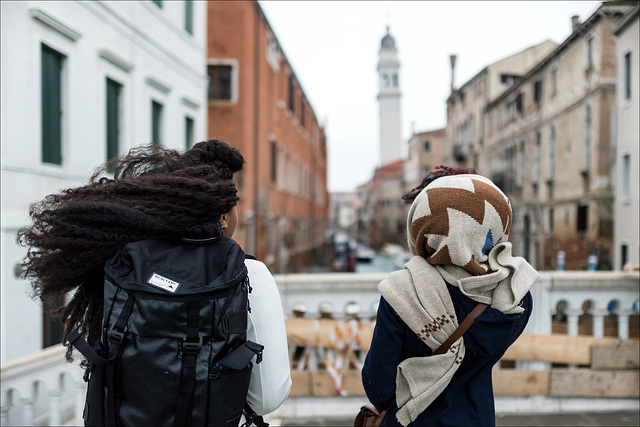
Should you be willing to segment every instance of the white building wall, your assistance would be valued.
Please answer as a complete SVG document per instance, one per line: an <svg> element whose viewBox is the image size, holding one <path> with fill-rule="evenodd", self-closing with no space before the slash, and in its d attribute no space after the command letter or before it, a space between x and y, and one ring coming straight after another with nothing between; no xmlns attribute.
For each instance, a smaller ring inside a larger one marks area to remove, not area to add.
<svg viewBox="0 0 640 427"><path fill-rule="evenodd" d="M151 101L155 100L163 104L162 145L174 148L185 149L185 116L189 115L194 121L193 142L207 138L206 2L193 2L193 36L184 30L185 1L163 2L162 9L151 1L131 2L76 1L56 2L15 1L1 3L1 138L2 147L1 168L2 191L1 354L2 363L40 349L42 344L42 314L39 304L27 297L28 286L13 273L25 252L15 242L15 232L26 223L29 204L62 189L86 183L94 168L106 160L106 77L122 84L120 110L120 153L132 147L151 142ZM41 49L42 43L66 56L62 73L62 165L43 164L41 160Z"/></svg>
<svg viewBox="0 0 640 427"><path fill-rule="evenodd" d="M635 18L617 34L616 52L617 64L617 127L616 131L617 139L616 160L614 178L616 182L614 213L614 269L620 269L622 265L621 245L625 244L628 248L628 261L636 265L640 264L640 242L639 209L640 178L639 174L640 164L639 158L640 154L639 144L640 138L639 122L640 112L640 59L640 48L638 35L640 31L640 19L637 6L635 12ZM631 53L631 99L626 99L625 92L625 56ZM623 158L628 155L630 159L628 180L629 190L629 197L623 197L622 190Z"/></svg>

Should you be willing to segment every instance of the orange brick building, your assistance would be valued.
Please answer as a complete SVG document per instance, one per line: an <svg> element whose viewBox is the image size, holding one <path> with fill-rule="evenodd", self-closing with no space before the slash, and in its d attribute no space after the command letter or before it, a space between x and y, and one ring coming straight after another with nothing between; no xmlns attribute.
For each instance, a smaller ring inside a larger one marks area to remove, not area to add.
<svg viewBox="0 0 640 427"><path fill-rule="evenodd" d="M257 2L208 1L208 70L210 81L208 100L208 137L222 139L239 148L247 161L245 168L237 177L240 201L238 206L239 224L234 237L245 250L267 264L272 272L296 272L312 264L322 263L328 214L326 135L303 91L266 18Z"/></svg>

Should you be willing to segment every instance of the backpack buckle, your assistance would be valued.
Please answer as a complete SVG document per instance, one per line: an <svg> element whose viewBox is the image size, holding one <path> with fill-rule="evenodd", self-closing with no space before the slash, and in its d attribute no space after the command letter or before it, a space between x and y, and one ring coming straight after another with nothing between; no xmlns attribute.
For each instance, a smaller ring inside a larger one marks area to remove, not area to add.
<svg viewBox="0 0 640 427"><path fill-rule="evenodd" d="M124 337L124 333L118 331L113 329L111 329L108 334L109 336L109 340L114 343L119 344L123 342Z"/></svg>
<svg viewBox="0 0 640 427"><path fill-rule="evenodd" d="M198 353L202 347L203 341L203 335L199 335L197 338L195 337L190 338L188 337L185 338L182 344L182 351L186 353ZM193 339L197 339L197 341L193 341Z"/></svg>

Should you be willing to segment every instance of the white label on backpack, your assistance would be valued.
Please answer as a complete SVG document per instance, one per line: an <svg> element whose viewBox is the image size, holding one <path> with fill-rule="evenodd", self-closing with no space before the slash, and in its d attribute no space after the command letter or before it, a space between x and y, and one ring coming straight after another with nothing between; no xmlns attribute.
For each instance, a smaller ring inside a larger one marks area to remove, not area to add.
<svg viewBox="0 0 640 427"><path fill-rule="evenodd" d="M153 273L152 277L146 283L153 285L162 289L170 292L175 293L180 285L180 283L171 280L156 273Z"/></svg>

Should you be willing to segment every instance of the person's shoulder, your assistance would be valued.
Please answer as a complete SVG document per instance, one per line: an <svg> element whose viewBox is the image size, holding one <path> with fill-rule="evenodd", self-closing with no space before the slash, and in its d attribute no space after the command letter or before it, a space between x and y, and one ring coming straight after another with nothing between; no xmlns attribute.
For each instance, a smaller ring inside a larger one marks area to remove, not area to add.
<svg viewBox="0 0 640 427"><path fill-rule="evenodd" d="M268 276L271 277L271 273L265 264L252 256L245 256L245 265L247 268L249 276L252 277Z"/></svg>

